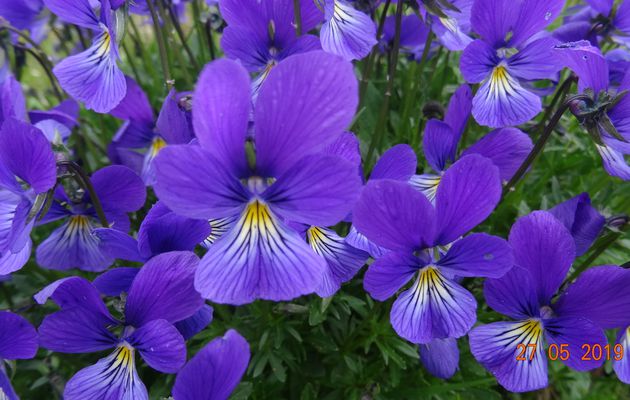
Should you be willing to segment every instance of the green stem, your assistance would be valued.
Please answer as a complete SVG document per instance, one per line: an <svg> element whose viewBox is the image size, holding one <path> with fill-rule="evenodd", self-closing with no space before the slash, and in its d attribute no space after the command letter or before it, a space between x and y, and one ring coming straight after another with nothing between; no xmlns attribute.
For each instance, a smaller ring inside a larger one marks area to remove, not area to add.
<svg viewBox="0 0 630 400"><path fill-rule="evenodd" d="M207 40L205 30L202 23L201 18L201 11L200 6L198 2L200 0L193 0L192 5L193 15L195 28L197 32L199 46L200 50L200 54L202 58L202 63L204 63L207 58L206 54L206 50L209 46L209 42Z"/></svg>
<svg viewBox="0 0 630 400"><path fill-rule="evenodd" d="M158 16L152 0L147 0L146 3L149 9L153 23L154 30L156 35L158 46L159 54L163 72L165 82L169 90L173 87L174 83L172 80L169 66L167 49L165 40Z"/></svg>
<svg viewBox="0 0 630 400"><path fill-rule="evenodd" d="M551 134L563 115L569 107L570 102L572 98L568 98L557 110L546 126L543 132L530 152L519 168L503 189L503 197L512 190L512 189L516 184L525 174L536 158L543 149Z"/></svg>
<svg viewBox="0 0 630 400"><path fill-rule="evenodd" d="M173 26L182 45L189 58L191 63L197 72L200 70L199 65L192 51L188 45L186 39L185 35L172 6L168 7L168 13L170 16Z"/></svg>
<svg viewBox="0 0 630 400"><path fill-rule="evenodd" d="M398 1L397 4L395 18L395 30L394 43L390 58L389 69L387 80L387 87L384 95L385 97L382 105L378 121L375 127L369 147L365 162L367 168L371 168L371 160L375 150L381 143L385 133L385 127L389 111L391 98L394 85L394 80L397 66L400 43L400 39L402 18L403 1Z"/></svg>
<svg viewBox="0 0 630 400"><path fill-rule="evenodd" d="M373 64L376 57L377 51L375 48L373 51L371 51L365 64L363 69L362 74L360 85L360 98L362 103L365 96L365 91L367 87L372 70ZM378 41L382 35L384 24L389 6L390 6L391 0L386 0L379 22L376 37Z"/></svg>
<svg viewBox="0 0 630 400"><path fill-rule="evenodd" d="M429 52L433 39L433 33L430 31L425 42L422 55L418 64L419 78L417 87L422 87L422 83L424 75L424 70L428 57ZM411 129L410 134L412 135L409 139L409 143L412 143L414 148L416 148L415 143L417 138L419 138L419 130ZM423 118L418 118L419 128L422 126ZM424 103L421 100L420 104Z"/></svg>
<svg viewBox="0 0 630 400"><path fill-rule="evenodd" d="M559 100L567 94L571 87L573 83L577 81L577 76L572 74L564 80L557 89L555 94L550 103L545 109L543 116L540 121L532 130L533 133L535 133L542 129L545 121L547 121L552 112Z"/></svg>
<svg viewBox="0 0 630 400"><path fill-rule="evenodd" d="M65 167L71 172L77 181L84 189L88 191L89 195L98 217L102 226L108 228L109 225L100 200L93 186L89 177L77 163L70 161L61 161L57 165Z"/></svg>
<svg viewBox="0 0 630 400"><path fill-rule="evenodd" d="M296 35L301 37L302 33L302 24L301 15L300 0L293 0L294 17L296 22Z"/></svg>

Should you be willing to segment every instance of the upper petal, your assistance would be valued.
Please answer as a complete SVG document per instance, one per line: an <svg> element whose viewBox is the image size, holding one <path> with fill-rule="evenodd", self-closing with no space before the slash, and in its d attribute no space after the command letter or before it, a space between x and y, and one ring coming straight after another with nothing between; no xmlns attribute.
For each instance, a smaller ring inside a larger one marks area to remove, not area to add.
<svg viewBox="0 0 630 400"><path fill-rule="evenodd" d="M247 168L247 161L245 155L245 142L248 125L248 118L251 106L250 79L246 70L237 62L226 59L221 59L207 64L200 75L195 88L192 114L195 133L202 147L207 150L237 176L245 175Z"/></svg>
<svg viewBox="0 0 630 400"><path fill-rule="evenodd" d="M43 0L45 6L49 9L61 19L66 22L87 28L94 29L98 29L99 21L95 13L90 4L89 0Z"/></svg>
<svg viewBox="0 0 630 400"><path fill-rule="evenodd" d="M509 242L514 252L515 264L527 270L530 274L536 287L537 297L540 305L548 305L551 298L558 289L565 277L575 257L575 247L573 239L567 229L550 213L543 211L536 211L526 216L519 218L512 227L509 236Z"/></svg>
<svg viewBox="0 0 630 400"><path fill-rule="evenodd" d="M501 183L498 169L489 159L475 154L471 154L460 159L445 172L438 187L436 197L436 212L437 216L436 227L438 231L434 243L444 245L450 243L476 226L488 217L496 206L501 196Z"/></svg>
<svg viewBox="0 0 630 400"><path fill-rule="evenodd" d="M516 46L525 41L526 41L549 25L559 16L563 9L565 4L565 0L526 0L520 3L520 8L516 19L512 28L512 35L509 41L510 45Z"/></svg>
<svg viewBox="0 0 630 400"><path fill-rule="evenodd" d="M516 319L520 319L532 317L539 315L539 309L542 305L538 301L535 282L529 272L525 269L518 266L515 266L500 278L486 280L484 286L484 296L487 304L493 309L498 312Z"/></svg>
<svg viewBox="0 0 630 400"><path fill-rule="evenodd" d="M390 180L372 180L365 186L353 211L353 223L359 232L378 245L391 250L408 251L425 247L432 242L434 235L434 227L435 211L425 196L406 183Z"/></svg>
<svg viewBox="0 0 630 400"><path fill-rule="evenodd" d="M403 181L409 180L416 171L417 165L417 158L413 148L407 144L398 144L385 151L377 161L371 172L370 179L387 179Z"/></svg>
<svg viewBox="0 0 630 400"><path fill-rule="evenodd" d="M257 170L264 176L276 176L290 168L294 163L307 153L318 152L344 132L353 118L358 102L357 82L351 64L333 55L320 51L316 51L291 56L272 69L260 92L255 108L255 133Z"/></svg>
<svg viewBox="0 0 630 400"><path fill-rule="evenodd" d="M126 303L125 314L127 323L134 326L139 327L153 320L164 319L171 323L177 322L194 314L203 304L203 300L194 288L194 276L199 260L193 252L170 252L155 256L149 261L144 266L136 276L130 288Z"/></svg>
<svg viewBox="0 0 630 400"><path fill-rule="evenodd" d="M144 184L138 175L130 169L124 166L118 165L114 165L105 167L95 172L91 178L92 183L102 205L104 210L132 212L137 210L144 205L146 197L146 189Z"/></svg>
<svg viewBox="0 0 630 400"><path fill-rule="evenodd" d="M13 360L16 359L28 359L34 357L38 348L38 337L34 327L24 318L11 312L3 311L0 314L0 358Z"/></svg>

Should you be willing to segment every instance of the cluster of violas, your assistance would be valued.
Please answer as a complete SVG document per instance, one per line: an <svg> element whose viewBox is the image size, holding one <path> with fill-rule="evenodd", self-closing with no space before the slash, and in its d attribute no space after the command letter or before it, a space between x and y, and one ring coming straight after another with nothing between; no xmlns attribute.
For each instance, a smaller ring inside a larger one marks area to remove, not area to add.
<svg viewBox="0 0 630 400"><path fill-rule="evenodd" d="M32 253L31 231L38 226L63 221L34 251L39 267L58 270L78 269L100 273L93 281L71 276L52 283L33 296L40 305L51 299L61 308L44 319L37 332L24 318L8 311L0 312L0 361L34 357L38 347L64 353L113 352L67 380L65 399L148 399L148 394L134 367L136 354L157 371L177 374L172 393L175 399L225 399L240 381L249 361L249 345L235 330L212 341L187 362L186 342L212 321L212 309L205 301L239 306L256 300L287 301L308 293L331 297L372 258L364 277L364 289L378 301L394 297L390 323L400 336L419 346L420 360L431 374L449 379L458 370L458 338L468 335L473 356L509 391L531 391L548 385L546 345L569 345L566 365L581 372L602 366L603 360L582 361L582 344L606 346L605 329L621 329L616 343L630 351L630 272L616 266L592 267L568 284L563 284L575 258L585 253L606 224L585 193L545 211L536 211L515 221L507 240L483 233L469 233L491 214L501 199L502 185L513 177L534 146L529 136L517 128L542 112L541 98L552 91L567 66L577 78L579 94L569 106L594 140L608 174L630 180L624 154L630 154L630 72L630 54L623 48L630 33L630 0L613 7L613 0L592 0L569 9L557 30L546 29L564 10L563 0L455 0L412 4L416 12L385 18L380 38L370 13L390 1L361 4L345 0L218 0L218 7L227 25L220 40L225 57L205 65L192 93L169 92L157 119L142 88L118 68L121 13L149 14L151 4L118 0L18 0L0 2L1 22L29 34L34 43L45 37L50 14L66 24L75 25L94 41L89 47L58 62L52 72L71 98L48 110L27 110L21 86L5 65L0 66L0 274L5 279L25 265ZM363 176L359 140L348 130L358 108L358 86L352 61L368 56L374 47L383 52L396 45L413 61L433 54L438 45L461 54L461 72L466 82L480 85L474 94L466 83L453 93L443 120L429 119L423 134L423 151L431 173L418 174L416 154L409 145L400 144L383 153L367 178ZM107 150L112 164L88 175L73 160L73 151L64 145L78 123L79 102L95 112L107 113L124 121ZM512 320L475 326L477 302L461 280L483 276L486 304ZM470 116L492 130L467 149L457 148ZM145 207L147 186L159 197L133 235L128 215ZM612 363L621 381L630 382L629 356ZM0 364L0 398L17 399ZM140 268L110 268L117 259L145 264ZM123 298L118 318L107 309L112 298ZM172 1L179 17L186 18L186 1ZM349 222L349 234L342 238L332 227ZM534 352L524 361L516 360L521 345ZM438 41L425 50L428 35L435 35ZM207 249L200 260L193 251L200 245Z"/></svg>

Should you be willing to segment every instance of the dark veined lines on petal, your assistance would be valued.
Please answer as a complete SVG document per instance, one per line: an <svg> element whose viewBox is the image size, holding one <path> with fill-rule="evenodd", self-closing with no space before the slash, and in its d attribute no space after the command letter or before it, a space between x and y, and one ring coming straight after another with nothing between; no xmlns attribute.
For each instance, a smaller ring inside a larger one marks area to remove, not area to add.
<svg viewBox="0 0 630 400"><path fill-rule="evenodd" d="M527 360L518 362L526 362L530 364L535 363L538 357L542 357L543 347L542 339L543 337L543 330L541 322L536 319L529 319L515 324L512 328L495 335L495 340L505 348L513 346L515 359L520 350L518 348L518 344L525 344L527 351L525 358ZM536 344L536 354L531 361L530 359L530 351L527 346L531 344Z"/></svg>
<svg viewBox="0 0 630 400"><path fill-rule="evenodd" d="M328 229L312 226L307 231L307 241L314 251L318 254L326 258L330 258L339 259L340 253L344 252L345 246L342 238L341 238L336 235L330 234L333 232Z"/></svg>
<svg viewBox="0 0 630 400"><path fill-rule="evenodd" d="M409 183L417 190L424 194L427 199L433 204L436 196L438 187L441 180L441 176L437 175L426 174L424 175L415 175L410 178Z"/></svg>
<svg viewBox="0 0 630 400"><path fill-rule="evenodd" d="M225 217L227 218L212 219L208 221L211 228L211 231L207 238L204 240L203 245L207 248L213 244L228 231L232 228L237 217Z"/></svg>

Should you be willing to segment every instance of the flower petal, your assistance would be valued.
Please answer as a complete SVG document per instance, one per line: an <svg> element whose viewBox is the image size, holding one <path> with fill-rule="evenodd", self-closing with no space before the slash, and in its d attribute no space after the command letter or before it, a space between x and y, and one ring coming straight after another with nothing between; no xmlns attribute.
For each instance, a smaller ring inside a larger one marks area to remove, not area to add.
<svg viewBox="0 0 630 400"><path fill-rule="evenodd" d="M492 131L484 136L462 153L462 157L471 154L479 154L490 159L498 167L502 181L508 181L518 169L533 147L533 143L527 134L516 128L501 128Z"/></svg>
<svg viewBox="0 0 630 400"><path fill-rule="evenodd" d="M490 75L492 70L498 65L500 61L496 54L496 50L483 40L475 40L468 45L463 52L460 61L460 69L465 80L470 83L479 83L485 80Z"/></svg>
<svg viewBox="0 0 630 400"><path fill-rule="evenodd" d="M340 56L347 60L361 59L368 55L372 48L377 43L376 36L376 26L370 17L362 12L357 10L348 2L344 0L326 0L324 5L325 11L325 21L321 29L320 36L323 50Z"/></svg>
<svg viewBox="0 0 630 400"><path fill-rule="evenodd" d="M563 65L571 69L578 77L578 90L581 92L588 88L592 89L595 94L607 89L609 76L607 62L599 49L591 45L589 41L583 40L582 41L565 43L555 47L556 53L558 54Z"/></svg>
<svg viewBox="0 0 630 400"><path fill-rule="evenodd" d="M318 154L304 157L295 164L293 168L281 174L276 181L261 195L274 211L289 221L321 226L331 226L342 220L351 210L359 195L362 183L357 171L356 166L340 157Z"/></svg>
<svg viewBox="0 0 630 400"><path fill-rule="evenodd" d="M137 350L145 362L154 369L164 373L175 373L186 363L186 345L183 337L175 327L164 319L159 319L150 321L133 332L127 339L136 351Z"/></svg>
<svg viewBox="0 0 630 400"><path fill-rule="evenodd" d="M237 62L225 58L209 63L202 71L195 88L192 115L195 133L202 147L209 152L230 171L239 176L243 175L247 168L247 162L245 154L245 142L251 105L250 81L247 71Z"/></svg>
<svg viewBox="0 0 630 400"><path fill-rule="evenodd" d="M102 205L104 210L131 212L135 211L144 205L146 197L146 188L140 177L127 167L119 165L115 165L102 168L95 172L91 177L91 181Z"/></svg>
<svg viewBox="0 0 630 400"><path fill-rule="evenodd" d="M352 64L322 51L315 51L289 57L272 69L258 96L255 112L255 136L257 155L257 169L262 176L276 176L286 171L298 160L308 153L316 153L335 140L349 125L354 115L358 102L358 94L357 81L352 68Z"/></svg>
<svg viewBox="0 0 630 400"><path fill-rule="evenodd" d="M38 329L41 346L52 351L67 353L86 353L100 351L113 347L118 339L106 328L112 323L112 319L84 308L78 307L72 307L47 315Z"/></svg>
<svg viewBox="0 0 630 400"><path fill-rule="evenodd" d="M512 227L509 236L509 242L514 252L515 264L525 269L530 273L536 288L537 298L540 305L548 305L551 299L564 279L575 257L575 247L573 239L565 227L552 215L545 211L536 211L526 216L519 218Z"/></svg>
<svg viewBox="0 0 630 400"><path fill-rule="evenodd" d="M57 78L62 88L77 100L84 102L85 107L99 113L107 113L119 104L124 97L127 89L125 77L117 65L118 57L115 40L103 26L100 33L95 38L91 47L80 53L67 57L53 68L53 72Z"/></svg>
<svg viewBox="0 0 630 400"><path fill-rule="evenodd" d="M458 138L452 128L446 123L436 119L430 119L426 124L423 139L423 148L426 160L434 171L442 171L446 169L446 164L450 161L454 160L454 153L452 153L453 148L456 149Z"/></svg>
<svg viewBox="0 0 630 400"><path fill-rule="evenodd" d="M174 324L177 329L185 340L187 340L193 337L207 327L211 322L213 318L213 308L205 303L196 313L189 317Z"/></svg>
<svg viewBox="0 0 630 400"><path fill-rule="evenodd" d="M428 343L435 339L456 338L463 336L470 330L476 321L476 311L477 303L473 295L461 286L447 278L436 268L429 266L421 270L418 278L411 288L402 293L393 304L390 317L393 328L400 336L414 343Z"/></svg>
<svg viewBox="0 0 630 400"><path fill-rule="evenodd" d="M248 204L233 228L212 246L202 260L195 278L195 287L204 297L214 302L238 305L251 302L256 299L264 299L277 301L289 300L304 294L312 293L321 283L326 266L324 259L318 256L297 233L289 228L273 213L268 205L258 200L254 200Z"/></svg>
<svg viewBox="0 0 630 400"><path fill-rule="evenodd" d="M129 290L133 281L140 270L140 268L130 267L122 267L118 268L113 268L101 274L93 281L93 285L97 288L100 293L107 296L118 296L122 293L129 293Z"/></svg>
<svg viewBox="0 0 630 400"><path fill-rule="evenodd" d="M559 204L548 210L552 214L570 231L574 239L576 246L576 258L582 255L589 249L591 245L598 236L605 224L605 219L595 208L591 206L591 201L588 193L582 193L574 197Z"/></svg>
<svg viewBox="0 0 630 400"><path fill-rule="evenodd" d="M145 386L140 379L135 368L135 354L133 349L121 345L111 354L107 357L99 360L96 364L83 369L76 373L66 384L63 395L65 400L82 400L86 399L101 400L119 399L124 400L149 400L148 394Z"/></svg>
<svg viewBox="0 0 630 400"><path fill-rule="evenodd" d="M480 363L496 377L500 385L512 392L523 392L535 390L546 387L548 383L547 368L547 356L545 352L543 340L543 329L540 321L531 319L517 322L497 322L476 327L469 334L471 352L476 359ZM517 356L522 353L522 345L526 351L523 356L526 360L517 360Z"/></svg>
<svg viewBox="0 0 630 400"><path fill-rule="evenodd" d="M99 25L99 21L95 13L90 4L89 0L43 0L45 6L62 20L69 23L91 29L97 29Z"/></svg>
<svg viewBox="0 0 630 400"><path fill-rule="evenodd" d="M514 24L511 28L512 35L509 41L511 46L516 46L526 41L552 23L560 14L564 8L565 0L529 0L521 2L519 8L518 17L515 19ZM515 7L511 5L508 7Z"/></svg>
<svg viewBox="0 0 630 400"><path fill-rule="evenodd" d="M177 375L173 389L173 397L179 400L196 400L200 399L215 400L221 400L226 399L236 387L244 374L250 359L250 353L249 346L243 337L237 332L233 330L229 330L224 337L214 339L192 358Z"/></svg>
<svg viewBox="0 0 630 400"><path fill-rule="evenodd" d="M13 360L16 359L29 359L34 357L38 348L38 337L34 327L24 318L19 315L3 310L0 314L0 358Z"/></svg>
<svg viewBox="0 0 630 400"><path fill-rule="evenodd" d="M331 296L340 288L342 283L350 280L361 269L368 257L368 254L349 245L335 231L325 228L312 226L307 230L307 241L315 252L326 260L327 267L325 271L323 281L315 292L321 297L327 297Z"/></svg>
<svg viewBox="0 0 630 400"><path fill-rule="evenodd" d="M417 164L417 159L414 150L408 144L399 144L392 147L382 154L374 166L370 176L370 180L379 179L387 179L403 181L407 181L416 172Z"/></svg>
<svg viewBox="0 0 630 400"><path fill-rule="evenodd" d="M630 350L630 327L625 327L619 331L616 344L620 344L622 347L622 351L615 350L612 363L615 372L619 380L627 384L630 383L630 359L627 355ZM618 357L620 353L622 357Z"/></svg>
<svg viewBox="0 0 630 400"><path fill-rule="evenodd" d="M456 241L442 258L436 263L442 270L459 277L482 277L497 278L502 276L513 266L514 262L511 249L506 241L499 237L490 235L483 233L474 233Z"/></svg>
<svg viewBox="0 0 630 400"><path fill-rule="evenodd" d="M437 218L436 226L439 230L433 243L443 245L448 244L475 227L489 216L496 206L501 196L501 183L498 169L489 159L473 154L460 159L447 170L442 177L438 187L435 201Z"/></svg>
<svg viewBox="0 0 630 400"><path fill-rule="evenodd" d="M569 359L561 361L571 368L578 371L587 371L601 366L605 360L605 356L598 359L591 356L584 357L586 344L590 348L596 345L602 348L608 344L604 331L594 323L585 318L579 317L561 317L544 320L544 324L547 340L550 345L555 344L561 349L564 347L569 351Z"/></svg>
<svg viewBox="0 0 630 400"><path fill-rule="evenodd" d="M408 251L424 247L432 241L434 233L434 209L424 195L415 190L406 183L390 180L372 180L365 186L353 211L353 223L357 230L377 245L393 250Z"/></svg>
<svg viewBox="0 0 630 400"><path fill-rule="evenodd" d="M197 219L204 219L230 217L239 212L248 198L248 194L238 180L215 158L207 151L198 146L188 145L175 145L166 147L160 152L155 160L157 182L154 187L157 195L170 209L181 215Z"/></svg>
<svg viewBox="0 0 630 400"><path fill-rule="evenodd" d="M366 252L374 258L380 257L389 251L388 250L375 244L365 237L366 236L359 232L356 229L353 224L350 228L349 232L345 239L348 244L357 249L362 250Z"/></svg>
<svg viewBox="0 0 630 400"><path fill-rule="evenodd" d="M457 339L453 338L447 338L445 339L435 339L428 343L419 345L419 356L422 364L430 374L441 379L448 379L452 377L459 368L459 350L457 344Z"/></svg>
<svg viewBox="0 0 630 400"><path fill-rule="evenodd" d="M591 268L585 271L570 285L553 306L558 316L566 317L584 317L594 322L604 329L619 328L625 326L628 322L630 310L630 294L626 289L630 283L630 270L615 266L600 266Z"/></svg>
<svg viewBox="0 0 630 400"><path fill-rule="evenodd" d="M199 260L193 252L170 252L155 256L147 262L134 279L128 294L125 311L126 322L136 327L142 326L150 321L158 319L164 319L171 323L177 322L193 315L203 304L203 300L194 289L194 276Z"/></svg>
<svg viewBox="0 0 630 400"><path fill-rule="evenodd" d="M497 46L504 45L506 36L515 24L519 14L520 8L509 0L476 0L473 4L471 11L471 23L473 30L483 38L483 40L493 46Z"/></svg>
<svg viewBox="0 0 630 400"><path fill-rule="evenodd" d="M484 286L484 296L487 304L493 309L498 312L516 319L520 319L532 317L539 315L539 308L544 304L539 304L536 291L536 287L530 274L527 270L518 266L515 266L500 278L490 279L486 280Z"/></svg>

